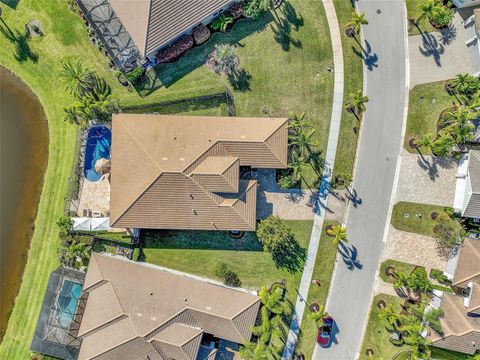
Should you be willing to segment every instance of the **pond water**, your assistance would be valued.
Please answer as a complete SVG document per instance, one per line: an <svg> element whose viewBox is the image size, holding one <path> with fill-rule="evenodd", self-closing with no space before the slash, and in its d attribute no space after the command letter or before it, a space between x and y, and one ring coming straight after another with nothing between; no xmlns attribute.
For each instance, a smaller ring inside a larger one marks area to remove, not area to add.
<svg viewBox="0 0 480 360"><path fill-rule="evenodd" d="M0 66L0 220L0 342L3 337L15 298L18 292L27 257L30 241L33 233L36 214L42 188L48 153L48 125L41 105L32 91L17 77Z"/></svg>

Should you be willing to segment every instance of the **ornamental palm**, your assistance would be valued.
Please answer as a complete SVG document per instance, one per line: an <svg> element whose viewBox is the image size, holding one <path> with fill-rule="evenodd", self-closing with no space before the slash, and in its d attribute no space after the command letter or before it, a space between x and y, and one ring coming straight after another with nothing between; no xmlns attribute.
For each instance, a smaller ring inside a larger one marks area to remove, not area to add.
<svg viewBox="0 0 480 360"><path fill-rule="evenodd" d="M284 307L282 301L282 289L277 287L271 292L266 289L266 287L262 287L259 292L259 296L264 307L269 311L274 314L280 315L284 313Z"/></svg>
<svg viewBox="0 0 480 360"><path fill-rule="evenodd" d="M417 23L423 19L429 19L433 14L435 9L438 5L438 0L426 0L418 5L418 9L419 13L416 19L415 20Z"/></svg>
<svg viewBox="0 0 480 360"><path fill-rule="evenodd" d="M427 133L423 135L422 136L419 140L418 144L428 150L432 151L432 148L435 140L435 136L431 133Z"/></svg>
<svg viewBox="0 0 480 360"><path fill-rule="evenodd" d="M418 293L430 293L433 289L433 285L429 279L425 271L426 270L418 270L414 272L413 272L409 278L409 287L413 290Z"/></svg>
<svg viewBox="0 0 480 360"><path fill-rule="evenodd" d="M353 12L352 14L351 21L346 24L346 29L352 31L352 34L355 35L361 27L361 25L368 25L368 21L365 17L365 13L361 13Z"/></svg>
<svg viewBox="0 0 480 360"><path fill-rule="evenodd" d="M464 95L468 98L470 98L479 90L480 86L480 80L474 76L470 74L466 73L467 74L458 74L455 78L450 81L451 87L457 94Z"/></svg>
<svg viewBox="0 0 480 360"><path fill-rule="evenodd" d="M303 175L306 170L307 164L305 163L305 159L300 158L300 157L296 152L292 152L291 154L291 158L290 162L288 166L292 171L292 175L291 177L293 184L296 184L303 180L304 182L304 178Z"/></svg>
<svg viewBox="0 0 480 360"><path fill-rule="evenodd" d="M443 133L434 143L432 147L432 152L436 155L440 157L446 157L450 156L452 152L455 145L455 141L452 136L451 136L447 133Z"/></svg>
<svg viewBox="0 0 480 360"><path fill-rule="evenodd" d="M350 94L350 100L346 103L345 107L348 111L352 111L353 112L357 115L359 115L366 111L366 107L365 105L369 100L368 96L364 96L362 90L359 90L355 93Z"/></svg>
<svg viewBox="0 0 480 360"><path fill-rule="evenodd" d="M324 310L324 306L320 306L319 310L314 312L310 312L308 315L308 317L309 319L314 321L317 327L317 328L321 328L323 325L323 321L328 315Z"/></svg>
<svg viewBox="0 0 480 360"><path fill-rule="evenodd" d="M300 155L300 158L304 159L308 158L312 151L312 147L319 145L313 138L316 132L315 128L299 128L297 134L291 137L290 145L297 147Z"/></svg>
<svg viewBox="0 0 480 360"><path fill-rule="evenodd" d="M399 329L398 328L398 322L404 317L400 314L400 310L392 303L388 303L386 307L382 308L379 313L379 318L387 323L387 326L391 327L395 330Z"/></svg>
<svg viewBox="0 0 480 360"><path fill-rule="evenodd" d="M62 62L63 69L60 74L62 78L67 90L73 95L79 98L83 96L93 88L95 81L93 72L88 69L83 63L78 60L74 62Z"/></svg>
<svg viewBox="0 0 480 360"><path fill-rule="evenodd" d="M406 272L400 271L395 271L394 273L393 271L394 280L393 287L398 290L401 290L405 295L409 295L410 286L409 282L410 276L405 273Z"/></svg>
<svg viewBox="0 0 480 360"><path fill-rule="evenodd" d="M341 242L339 241L348 242L346 228L340 225L334 225L326 231L328 235L333 236L333 241L332 239L333 244L337 245Z"/></svg>
<svg viewBox="0 0 480 360"><path fill-rule="evenodd" d="M64 120L73 124L80 125L84 122L83 114L82 113L78 105L76 104L69 106L64 108L65 116L64 115Z"/></svg>

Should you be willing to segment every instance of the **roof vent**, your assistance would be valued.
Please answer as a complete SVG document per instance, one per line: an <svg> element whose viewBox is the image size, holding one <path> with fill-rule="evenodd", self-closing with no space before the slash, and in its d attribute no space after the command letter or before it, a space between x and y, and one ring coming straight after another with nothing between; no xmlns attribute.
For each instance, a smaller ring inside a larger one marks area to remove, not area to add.
<svg viewBox="0 0 480 360"><path fill-rule="evenodd" d="M162 160L166 161L167 159L168 161L168 157L162 157Z"/></svg>

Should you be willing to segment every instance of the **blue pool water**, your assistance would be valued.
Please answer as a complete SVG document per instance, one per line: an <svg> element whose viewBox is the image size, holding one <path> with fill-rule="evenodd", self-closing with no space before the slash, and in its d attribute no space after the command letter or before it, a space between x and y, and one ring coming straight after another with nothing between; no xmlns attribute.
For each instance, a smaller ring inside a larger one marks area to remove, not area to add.
<svg viewBox="0 0 480 360"><path fill-rule="evenodd" d="M82 292L82 284L65 279L62 285L61 291L58 296L57 302L58 306L56 310L56 317L59 323L64 327L68 327L73 318L76 310L77 304Z"/></svg>
<svg viewBox="0 0 480 360"><path fill-rule="evenodd" d="M106 126L95 126L90 129L88 133L86 148L85 152L84 173L87 180L94 182L99 181L102 175L97 173L95 170L95 165L96 161L102 158L110 159L111 139L111 132Z"/></svg>

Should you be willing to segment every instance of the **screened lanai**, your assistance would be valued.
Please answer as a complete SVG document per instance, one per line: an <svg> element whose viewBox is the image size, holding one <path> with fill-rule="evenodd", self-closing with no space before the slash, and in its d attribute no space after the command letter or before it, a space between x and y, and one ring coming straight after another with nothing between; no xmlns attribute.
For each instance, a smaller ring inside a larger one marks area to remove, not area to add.
<svg viewBox="0 0 480 360"><path fill-rule="evenodd" d="M78 331L86 302L86 298L82 297L82 291L85 274L82 272L67 268L61 267L51 274L44 297L40 314L30 350L46 355L55 357L60 359L71 360L77 359L78 354L81 344L81 340L77 338Z"/></svg>
<svg viewBox="0 0 480 360"><path fill-rule="evenodd" d="M141 58L139 51L129 34L118 18L107 0L77 0L78 4L85 16L88 22L102 42L117 67L121 69L128 70L136 66L136 61Z"/></svg>

